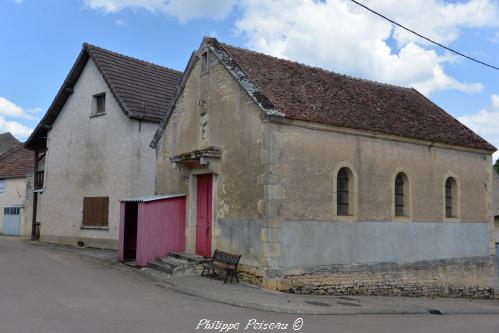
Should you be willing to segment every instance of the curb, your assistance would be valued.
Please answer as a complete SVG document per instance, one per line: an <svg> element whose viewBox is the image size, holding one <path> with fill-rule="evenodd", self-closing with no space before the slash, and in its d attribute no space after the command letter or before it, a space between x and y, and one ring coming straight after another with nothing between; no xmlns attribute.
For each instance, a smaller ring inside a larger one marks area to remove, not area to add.
<svg viewBox="0 0 499 333"><path fill-rule="evenodd" d="M468 314L482 314L486 315L499 314L499 309L496 311L444 311L437 309L403 309L389 308L385 310L364 309L355 311L339 311L336 309L299 309L287 307L236 300L207 293L194 289L176 285L175 283L168 281L164 286L177 292L192 296L198 297L207 300L243 308L247 308L256 310L273 312L290 314L313 315L408 315L406 314L423 315L435 314L437 315ZM432 313L429 311L436 311L440 313Z"/></svg>
<svg viewBox="0 0 499 333"><path fill-rule="evenodd" d="M293 307L289 307L251 302L229 298L208 293L192 288L177 285L172 281L164 277L163 274L158 274L148 269L136 269L113 260L101 257L91 255L90 253L83 253L78 251L74 251L74 248L69 246L50 246L53 244L48 244L37 242L27 241L29 244L50 249L62 250L66 253L80 256L102 264L111 266L121 271L132 272L146 278L150 281L154 281L158 287L167 288L176 292L195 297L228 305L262 311L290 314L309 315L406 315L410 314L417 315L427 315L431 314L438 315L472 314L495 315L499 315L499 308L495 311L484 310L472 311L446 311L442 309L434 308L427 308L401 309L392 307L381 310L372 308L360 309L353 311L345 308L344 311L340 311L336 308L312 309L298 309ZM438 313L431 313L430 311L435 311Z"/></svg>
<svg viewBox="0 0 499 333"><path fill-rule="evenodd" d="M392 309L393 310L379 311L380 310L372 311L367 310L357 311L347 311L343 312L324 309L324 310L316 309L318 310L310 309L298 309L258 303L249 302L238 300L234 300L198 291L194 289L178 286L172 283L169 285L165 285L169 288L173 290L184 294L201 298L207 300L238 307L263 311L290 314L313 315L370 315L403 314L429 314L428 310L399 311ZM493 314L499 314L499 311Z"/></svg>

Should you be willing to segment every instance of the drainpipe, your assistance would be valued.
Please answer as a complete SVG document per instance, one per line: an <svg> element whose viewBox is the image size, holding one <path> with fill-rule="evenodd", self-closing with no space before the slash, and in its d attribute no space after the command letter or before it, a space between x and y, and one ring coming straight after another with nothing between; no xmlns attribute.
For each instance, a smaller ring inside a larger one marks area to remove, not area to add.
<svg viewBox="0 0 499 333"><path fill-rule="evenodd" d="M35 149L34 156L34 161L33 182L33 204L32 221L32 225L31 240L33 241L37 240L36 228L37 212L37 198L38 194L35 189L36 175L36 173L38 169L39 163L38 165L39 151Z"/></svg>

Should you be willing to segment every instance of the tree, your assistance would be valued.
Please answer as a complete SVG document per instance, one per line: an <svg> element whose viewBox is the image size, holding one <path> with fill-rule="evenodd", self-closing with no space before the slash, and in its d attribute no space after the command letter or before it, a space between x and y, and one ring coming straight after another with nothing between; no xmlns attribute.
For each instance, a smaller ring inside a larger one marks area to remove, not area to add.
<svg viewBox="0 0 499 333"><path fill-rule="evenodd" d="M497 160L496 161L493 167L494 167L495 171L499 174L499 159Z"/></svg>

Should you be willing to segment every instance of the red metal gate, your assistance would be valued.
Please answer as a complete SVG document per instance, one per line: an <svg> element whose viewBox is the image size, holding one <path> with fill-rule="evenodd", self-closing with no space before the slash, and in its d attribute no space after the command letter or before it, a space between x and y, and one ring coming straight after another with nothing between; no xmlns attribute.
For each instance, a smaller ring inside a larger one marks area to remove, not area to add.
<svg viewBox="0 0 499 333"><path fill-rule="evenodd" d="M197 175L197 211L196 218L196 254L204 256L211 256L211 239L212 207L212 174Z"/></svg>

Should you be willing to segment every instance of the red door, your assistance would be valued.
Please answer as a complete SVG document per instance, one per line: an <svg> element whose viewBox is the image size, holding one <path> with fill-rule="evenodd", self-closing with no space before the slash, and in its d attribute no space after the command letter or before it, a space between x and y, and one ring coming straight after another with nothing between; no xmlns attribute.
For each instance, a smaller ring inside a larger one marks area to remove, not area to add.
<svg viewBox="0 0 499 333"><path fill-rule="evenodd" d="M196 226L196 255L211 256L211 240L212 206L212 174L197 175L197 203Z"/></svg>

